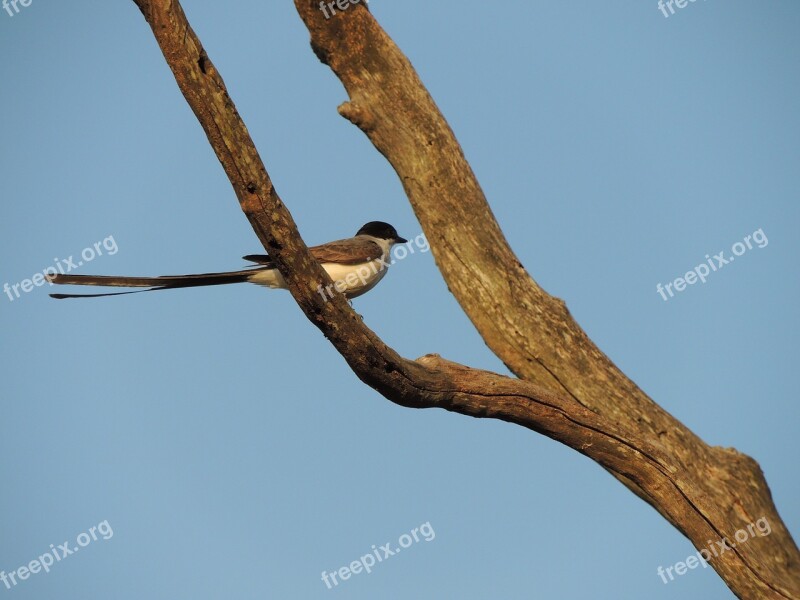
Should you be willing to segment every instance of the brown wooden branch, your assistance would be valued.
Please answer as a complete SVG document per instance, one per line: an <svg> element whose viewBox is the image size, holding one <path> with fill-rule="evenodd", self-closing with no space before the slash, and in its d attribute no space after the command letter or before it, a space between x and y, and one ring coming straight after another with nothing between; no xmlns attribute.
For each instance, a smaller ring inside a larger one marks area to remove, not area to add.
<svg viewBox="0 0 800 600"><path fill-rule="evenodd" d="M431 354L414 361L403 359L369 330L340 295L326 303L315 290L330 281L306 248L290 215L273 188L269 176L221 78L190 27L178 0L134 0L145 16L185 98L201 123L255 232L286 279L291 293L306 315L328 337L359 378L395 403L416 408L438 407L472 416L502 419L542 433L594 459L643 497L702 549L711 540L732 539L736 530L765 516L773 529L768 537L758 537L709 561L732 589L741 598L800 598L798 551L772 503L766 484L756 462L732 450L710 448L648 398L594 346L571 318L563 302L546 294L531 280L509 248L451 131L406 59L360 4L327 21L313 1L296 0L297 8L311 32L313 48L344 82L351 99L340 111L365 132L396 169L425 230L446 281L490 346L523 381L461 366ZM487 259L483 248L499 248Z"/></svg>

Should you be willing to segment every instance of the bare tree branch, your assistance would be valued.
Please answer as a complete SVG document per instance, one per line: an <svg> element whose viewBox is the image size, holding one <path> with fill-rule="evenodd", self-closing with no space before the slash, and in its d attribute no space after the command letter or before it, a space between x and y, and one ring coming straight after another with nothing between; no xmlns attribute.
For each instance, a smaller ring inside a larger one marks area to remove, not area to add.
<svg viewBox="0 0 800 600"><path fill-rule="evenodd" d="M327 21L312 0L296 0L297 8L309 28L315 53L339 75L352 98L339 110L363 130L395 167L423 226L446 281L492 349L524 380L518 380L462 366L431 355L412 361L403 359L369 330L341 296L325 302L315 290L330 281L303 242L290 215L273 188L270 178L221 78L190 27L178 0L134 0L147 20L181 90L204 129L255 232L285 278L291 293L308 318L328 337L359 378L395 403L416 408L438 407L476 417L496 418L528 427L572 447L602 465L644 498L702 549L712 540L731 539L737 528L767 516L773 533L711 558L711 564L740 598L800 598L798 550L776 511L757 463L733 450L711 448L654 403L599 351L571 318L563 302L546 294L532 281L509 248L454 137L407 60L361 4ZM496 248L498 253L486 257L486 248Z"/></svg>

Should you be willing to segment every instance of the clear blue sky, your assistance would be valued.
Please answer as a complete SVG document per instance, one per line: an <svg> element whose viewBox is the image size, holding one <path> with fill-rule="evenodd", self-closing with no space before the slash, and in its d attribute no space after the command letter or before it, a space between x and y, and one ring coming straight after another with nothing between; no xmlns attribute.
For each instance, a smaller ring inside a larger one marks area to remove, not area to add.
<svg viewBox="0 0 800 600"><path fill-rule="evenodd" d="M107 520L112 532L8 590L0 583L0 599L345 598L560 598L669 599L733 597L712 569L695 569L665 585L656 573L695 552L688 541L596 464L549 439L510 424L397 407L360 383L285 292L239 285L72 302L50 300L47 285L0 300L2 402L0 412L0 569L8 573ZM759 460L789 530L800 533L797 349L800 93L800 5L795 1L699 0L665 18L655 2L440 2L372 0L371 10L413 62L459 139L514 250L537 281L564 300L591 337L652 397L711 444L735 447ZM0 79L3 91L0 155L0 283L16 284L100 241L103 252L76 273L153 275L240 268L242 255L261 250L201 129L180 94L134 2L33 2L13 16L0 10ZM336 77L312 55L307 33L290 1L187 2L185 10L225 80L276 185L309 244L353 234L365 220L389 220L409 239L421 231L393 171L359 131L335 113L346 96ZM450 296L428 252L401 261L375 290L353 303L369 325L406 357L434 352L472 366L505 372ZM768 240L665 302L656 290L761 228ZM328 590L321 577L428 522L435 534Z"/></svg>

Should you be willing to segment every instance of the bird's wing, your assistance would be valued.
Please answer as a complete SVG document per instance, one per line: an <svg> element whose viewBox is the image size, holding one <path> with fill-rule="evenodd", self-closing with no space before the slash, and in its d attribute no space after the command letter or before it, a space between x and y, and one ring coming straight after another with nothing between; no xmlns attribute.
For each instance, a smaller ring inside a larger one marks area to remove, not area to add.
<svg viewBox="0 0 800 600"><path fill-rule="evenodd" d="M366 239L358 237L330 242L322 245L311 247L310 251L317 260L322 263L329 262L350 265L367 262L381 257L383 252L381 246L372 240Z"/></svg>
<svg viewBox="0 0 800 600"><path fill-rule="evenodd" d="M370 240L356 237L333 241L309 248L312 255L321 263L330 262L348 265L363 263L379 258L382 254L382 249L378 244ZM245 260L268 266L274 266L272 259L267 255L254 255L243 256Z"/></svg>

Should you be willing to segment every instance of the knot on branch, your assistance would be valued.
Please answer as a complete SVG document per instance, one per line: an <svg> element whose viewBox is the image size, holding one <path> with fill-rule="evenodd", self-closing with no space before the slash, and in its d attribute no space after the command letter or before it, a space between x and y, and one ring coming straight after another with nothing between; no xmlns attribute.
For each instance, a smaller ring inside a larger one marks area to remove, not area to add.
<svg viewBox="0 0 800 600"><path fill-rule="evenodd" d="M375 115L365 106L359 103L352 101L346 101L338 107L339 114L348 120L364 132L372 131L375 127Z"/></svg>

